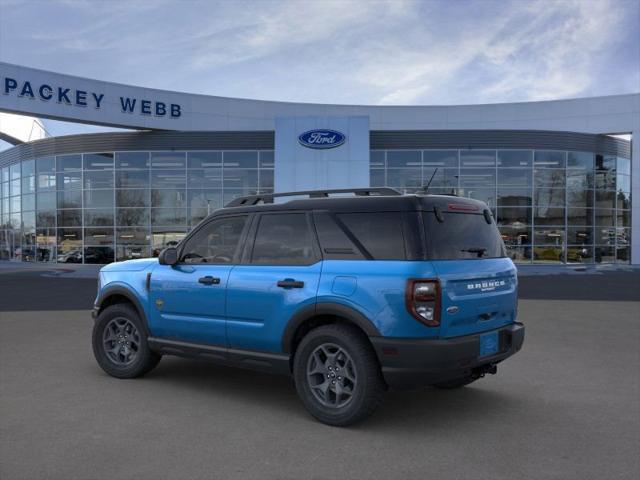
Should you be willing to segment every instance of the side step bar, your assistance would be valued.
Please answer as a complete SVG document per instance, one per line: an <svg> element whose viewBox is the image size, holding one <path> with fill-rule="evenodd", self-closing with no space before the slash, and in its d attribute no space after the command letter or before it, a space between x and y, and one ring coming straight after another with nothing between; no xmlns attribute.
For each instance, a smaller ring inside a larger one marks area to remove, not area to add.
<svg viewBox="0 0 640 480"><path fill-rule="evenodd" d="M286 354L276 354L267 352L237 349L228 348L224 346L193 343L189 342L149 337L147 341L151 349L157 353L211 361L218 364L278 374L290 375L290 356Z"/></svg>

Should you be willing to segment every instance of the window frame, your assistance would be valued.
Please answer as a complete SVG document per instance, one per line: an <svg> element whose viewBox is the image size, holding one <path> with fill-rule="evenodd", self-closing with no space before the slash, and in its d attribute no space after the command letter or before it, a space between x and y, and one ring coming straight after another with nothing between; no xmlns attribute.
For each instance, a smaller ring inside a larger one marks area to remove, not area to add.
<svg viewBox="0 0 640 480"><path fill-rule="evenodd" d="M240 260L245 247L248 232L253 223L253 215L248 213L234 213L230 214L216 216L202 222L199 226L195 228L180 241L177 247L178 261L176 265L194 266L206 265L204 266L225 265L236 265L240 264ZM184 250L189 240L200 233L202 229L210 227L212 223L239 217L244 217L246 220L231 262L227 263L210 262L204 263L188 263L183 261Z"/></svg>
<svg viewBox="0 0 640 480"><path fill-rule="evenodd" d="M315 264L322 260L322 256L316 231L312 216L312 211L300 210L287 210L285 211L261 212L255 214L248 232L244 250L241 259L241 264L256 267L288 266L293 267L299 267L310 266ZM309 233L311 237L313 255L309 262L305 263L253 263L252 260L258 228L261 220L264 216L279 215L291 215L293 214L304 215Z"/></svg>

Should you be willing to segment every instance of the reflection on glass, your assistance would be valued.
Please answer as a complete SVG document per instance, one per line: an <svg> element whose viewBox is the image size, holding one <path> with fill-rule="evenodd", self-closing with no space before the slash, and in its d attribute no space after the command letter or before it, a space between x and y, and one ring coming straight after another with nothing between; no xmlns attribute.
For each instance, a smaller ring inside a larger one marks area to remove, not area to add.
<svg viewBox="0 0 640 480"><path fill-rule="evenodd" d="M566 259L567 263L593 263L593 248L585 246L567 246L567 252Z"/></svg>
<svg viewBox="0 0 640 480"><path fill-rule="evenodd" d="M525 225L530 225L532 218L532 208L512 207L497 208L497 223L500 225L520 226Z"/></svg>
<svg viewBox="0 0 640 480"><path fill-rule="evenodd" d="M496 193L494 188L463 188L461 187L458 192L459 196L479 200L487 204L490 208L494 208L496 205Z"/></svg>
<svg viewBox="0 0 640 480"><path fill-rule="evenodd" d="M110 190L84 190L84 208L114 208L114 192L111 188Z"/></svg>
<svg viewBox="0 0 640 480"><path fill-rule="evenodd" d="M613 210L599 209L595 209L595 225L602 226L615 226L615 213Z"/></svg>
<svg viewBox="0 0 640 480"><path fill-rule="evenodd" d="M437 167L440 168L453 168L457 170L458 164L458 154L457 150L423 150L423 166L431 168Z"/></svg>
<svg viewBox="0 0 640 480"><path fill-rule="evenodd" d="M529 150L499 150L497 154L498 167L531 167L533 159L533 152Z"/></svg>
<svg viewBox="0 0 640 480"><path fill-rule="evenodd" d="M592 171L594 167L594 157L593 153L587 152L571 152L571 151L567 153L567 168L571 169L576 168Z"/></svg>
<svg viewBox="0 0 640 480"><path fill-rule="evenodd" d="M567 243L571 245L582 245L593 244L593 227L585 226L581 227L573 227L567 229Z"/></svg>
<svg viewBox="0 0 640 480"><path fill-rule="evenodd" d="M425 167L423 170L423 178L422 182L425 186L429 183L429 193L433 189L442 188L446 189L450 193L452 189L457 189L458 185L458 170L450 168L441 168Z"/></svg>
<svg viewBox="0 0 640 480"><path fill-rule="evenodd" d="M534 263L562 263L564 260L564 253L563 248L559 247L547 246L535 246L533 250L533 259Z"/></svg>
<svg viewBox="0 0 640 480"><path fill-rule="evenodd" d="M420 168L422 163L421 152L412 150L402 150L398 151L387 151L387 168Z"/></svg>
<svg viewBox="0 0 640 480"><path fill-rule="evenodd" d="M274 168L274 151L260 151L259 154L259 166L262 168Z"/></svg>
<svg viewBox="0 0 640 480"><path fill-rule="evenodd" d="M114 172L110 170L104 170L102 171L99 170L95 171L84 171L84 189L113 189L114 183Z"/></svg>
<svg viewBox="0 0 640 480"><path fill-rule="evenodd" d="M169 208L151 208L151 222L152 226L186 226L186 209L184 208L179 209Z"/></svg>
<svg viewBox="0 0 640 480"><path fill-rule="evenodd" d="M82 171L66 171L68 172L57 173L57 186L58 190L63 190L82 189Z"/></svg>
<svg viewBox="0 0 640 480"><path fill-rule="evenodd" d="M83 168L86 170L100 170L113 169L114 165L113 153L97 153L93 154L83 154Z"/></svg>
<svg viewBox="0 0 640 480"><path fill-rule="evenodd" d="M118 189L116 192L116 205L119 207L146 207L150 206L150 190L130 189Z"/></svg>
<svg viewBox="0 0 640 480"><path fill-rule="evenodd" d="M531 188L529 187L510 188L498 187L498 206L532 206L532 197Z"/></svg>
<svg viewBox="0 0 640 480"><path fill-rule="evenodd" d="M223 182L226 187L234 188L251 187L258 187L258 169L252 169L251 170L243 169L225 168L223 174Z"/></svg>
<svg viewBox="0 0 640 480"><path fill-rule="evenodd" d="M385 178L385 169L370 169L370 183L371 187L381 187L387 185Z"/></svg>
<svg viewBox="0 0 640 480"><path fill-rule="evenodd" d="M467 168L460 170L460 176L459 181L460 187L495 187L496 183L496 174L495 169L479 168Z"/></svg>
<svg viewBox="0 0 640 480"><path fill-rule="evenodd" d="M116 261L122 261L143 258L148 258L152 256L150 246L146 245L122 245L118 244L116 247Z"/></svg>
<svg viewBox="0 0 640 480"><path fill-rule="evenodd" d="M258 167L258 155L256 151L225 151L223 154L223 163L226 168L242 168L253 169Z"/></svg>
<svg viewBox="0 0 640 480"><path fill-rule="evenodd" d="M92 245L96 246L103 245L109 245L113 244L114 238L114 233L113 226L109 228L85 228L84 233L84 241L85 245Z"/></svg>
<svg viewBox="0 0 640 480"><path fill-rule="evenodd" d="M532 178L531 169L508 168L501 168L497 170L497 180L499 186L530 186L532 182Z"/></svg>
<svg viewBox="0 0 640 480"><path fill-rule="evenodd" d="M506 247L507 255L511 260L517 263L521 263L530 262L531 260L532 246L519 246L507 245Z"/></svg>
<svg viewBox="0 0 640 480"><path fill-rule="evenodd" d="M499 226L499 230L505 245L518 246L531 244L531 227L523 224L515 223L507 226Z"/></svg>
<svg viewBox="0 0 640 480"><path fill-rule="evenodd" d="M148 188L149 184L149 170L118 170L116 173L116 188Z"/></svg>
<svg viewBox="0 0 640 480"><path fill-rule="evenodd" d="M109 226L114 225L114 213L113 209L84 209L84 226Z"/></svg>
<svg viewBox="0 0 640 480"><path fill-rule="evenodd" d="M460 169L468 167L494 167L496 164L496 152L493 150L460 150Z"/></svg>
<svg viewBox="0 0 640 480"><path fill-rule="evenodd" d="M120 227L116 229L116 243L119 245L150 245L150 234L147 228L124 228Z"/></svg>
<svg viewBox="0 0 640 480"><path fill-rule="evenodd" d="M595 263L614 263L615 259L615 251L614 247L610 246L595 246Z"/></svg>
<svg viewBox="0 0 640 480"><path fill-rule="evenodd" d="M151 167L154 169L178 169L176 168L184 169L186 165L186 156L185 152L151 152Z"/></svg>
<svg viewBox="0 0 640 480"><path fill-rule="evenodd" d="M147 169L150 163L149 160L150 156L148 152L122 152L116 153L115 160L115 165L117 169Z"/></svg>
<svg viewBox="0 0 640 480"><path fill-rule="evenodd" d="M548 151L536 150L534 154L534 166L537 168L564 168L566 163L566 153L558 151Z"/></svg>
<svg viewBox="0 0 640 480"><path fill-rule="evenodd" d="M84 248L84 263L89 264L106 264L110 263L114 261L114 251L113 246L89 246Z"/></svg>
<svg viewBox="0 0 640 480"><path fill-rule="evenodd" d="M422 186L422 179L421 175L422 173L420 168L407 168L401 169L395 168L387 169L387 182L389 186L400 188L418 188Z"/></svg>
<svg viewBox="0 0 640 480"><path fill-rule="evenodd" d="M35 167L35 160L25 160L21 162L21 173L22 177L35 175L36 172Z"/></svg>
<svg viewBox="0 0 640 480"><path fill-rule="evenodd" d="M181 208L186 206L186 191L183 189L177 189L165 190L151 189L151 206L154 207Z"/></svg>
<svg viewBox="0 0 640 480"><path fill-rule="evenodd" d="M188 152L187 155L188 169L203 169L214 168L219 169L222 165L222 152L216 151L211 151L207 152Z"/></svg>
<svg viewBox="0 0 640 480"><path fill-rule="evenodd" d="M40 174L41 173L55 173L55 157L44 157L36 159L36 173ZM21 167L17 164L18 169ZM12 171L12 179L13 177L13 169Z"/></svg>
<svg viewBox="0 0 640 480"><path fill-rule="evenodd" d="M124 226L148 226L150 223L150 213L148 208L119 208L117 211L117 225Z"/></svg>
<svg viewBox="0 0 640 480"><path fill-rule="evenodd" d="M151 186L154 188L185 188L186 184L186 170L157 170L151 172Z"/></svg>
<svg viewBox="0 0 640 480"><path fill-rule="evenodd" d="M186 230L178 229L164 229L154 228L152 232L152 256L157 257L162 249L171 246L175 247L186 235Z"/></svg>
<svg viewBox="0 0 640 480"><path fill-rule="evenodd" d="M82 226L82 209L68 209L66 210L58 210L57 215L57 223L58 227L65 227Z"/></svg>
<svg viewBox="0 0 640 480"><path fill-rule="evenodd" d="M565 209L562 207L534 207L534 225L555 225L560 226L565 224L564 215L565 217Z"/></svg>
<svg viewBox="0 0 640 480"><path fill-rule="evenodd" d="M82 170L82 155L77 154L75 155L63 155L56 158L57 171L62 172L70 170Z"/></svg>
<svg viewBox="0 0 640 480"><path fill-rule="evenodd" d="M188 171L187 184L188 188L222 188L222 168L208 168L206 169L196 169Z"/></svg>

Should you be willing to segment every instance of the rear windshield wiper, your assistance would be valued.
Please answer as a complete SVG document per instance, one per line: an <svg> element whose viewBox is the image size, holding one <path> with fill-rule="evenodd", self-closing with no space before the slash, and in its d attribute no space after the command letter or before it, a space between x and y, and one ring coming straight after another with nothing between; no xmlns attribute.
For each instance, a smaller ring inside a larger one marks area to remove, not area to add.
<svg viewBox="0 0 640 480"><path fill-rule="evenodd" d="M474 248L462 249L459 251L464 252L473 253L477 254L478 258L480 258L486 253L487 249L486 248L476 247L478 248Z"/></svg>

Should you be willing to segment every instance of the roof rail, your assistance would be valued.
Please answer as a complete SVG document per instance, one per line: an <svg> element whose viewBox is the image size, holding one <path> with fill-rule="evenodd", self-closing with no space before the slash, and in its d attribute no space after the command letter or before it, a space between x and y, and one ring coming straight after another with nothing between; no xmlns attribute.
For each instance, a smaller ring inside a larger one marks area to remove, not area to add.
<svg viewBox="0 0 640 480"><path fill-rule="evenodd" d="M252 206L260 203L267 204L274 203L274 198L280 197L297 196L306 196L310 198L327 198L331 194L336 194L351 193L357 196L400 196L403 194L394 188L384 187L376 187L372 188L340 189L300 191L294 192L270 193L251 195L239 197L226 204L225 208L229 207Z"/></svg>

